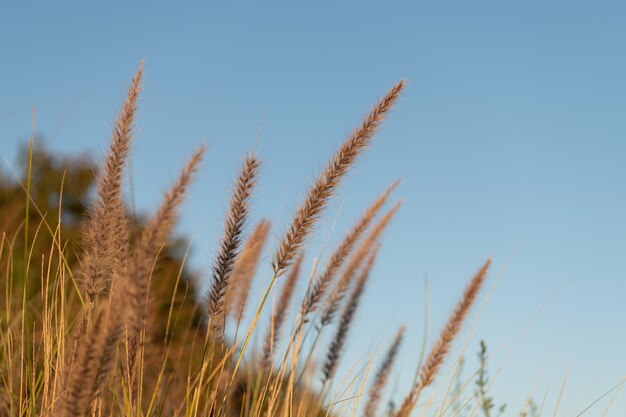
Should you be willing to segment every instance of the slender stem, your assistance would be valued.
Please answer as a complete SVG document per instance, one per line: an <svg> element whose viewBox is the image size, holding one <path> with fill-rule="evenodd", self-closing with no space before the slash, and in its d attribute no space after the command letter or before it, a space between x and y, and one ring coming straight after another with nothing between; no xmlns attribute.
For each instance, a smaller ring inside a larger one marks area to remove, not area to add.
<svg viewBox="0 0 626 417"><path fill-rule="evenodd" d="M300 373L300 374L296 380L296 384L299 384L306 371L306 369L312 357L318 342L319 342L322 332L322 328L317 328L317 333L307 356L304 362L303 367ZM305 337L306 339L306 334Z"/></svg>
<svg viewBox="0 0 626 417"><path fill-rule="evenodd" d="M28 257L28 239L29 217L30 205L31 185L32 163L33 150L34 140L35 118L35 111L33 107L32 116L32 132L31 137L29 142L28 157L27 170L26 193L25 218L24 231L24 267L23 265L26 280Z"/></svg>
<svg viewBox="0 0 626 417"><path fill-rule="evenodd" d="M234 367L231 377L229 381L223 401L223 404L225 404L227 400L229 392L236 375L244 354L251 339L253 332L260 317L262 311L266 303L272 288L275 282L279 276L274 274L264 295L258 307L241 349Z"/></svg>

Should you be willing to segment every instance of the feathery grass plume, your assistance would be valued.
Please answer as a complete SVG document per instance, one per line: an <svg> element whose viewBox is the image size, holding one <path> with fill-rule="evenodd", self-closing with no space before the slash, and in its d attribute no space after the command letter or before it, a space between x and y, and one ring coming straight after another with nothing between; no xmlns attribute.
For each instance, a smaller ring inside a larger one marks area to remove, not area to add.
<svg viewBox="0 0 626 417"><path fill-rule="evenodd" d="M130 380L134 372L135 359L139 348L140 335L146 326L148 290L151 268L161 246L166 243L177 219L177 210L182 202L187 189L204 155L206 149L202 144L193 154L181 172L178 178L171 188L164 196L160 206L155 214L146 225L140 236L127 267L124 277L123 287L125 291L123 297L128 309L126 325L128 346L127 369Z"/></svg>
<svg viewBox="0 0 626 417"><path fill-rule="evenodd" d="M226 301L226 309L237 321L243 313L250 288L260 257L270 229L271 223L266 220L261 220L253 230L235 264L230 284L227 290Z"/></svg>
<svg viewBox="0 0 626 417"><path fill-rule="evenodd" d="M358 278L355 286L351 293L347 303L342 312L337 330L327 352L326 359L323 368L322 384L325 386L334 373L346 339L352 321L360 300L366 282L369 277L372 268L375 262L380 245L372 249L367 259L366 264Z"/></svg>
<svg viewBox="0 0 626 417"><path fill-rule="evenodd" d="M123 186L123 177L131 144L132 134L143 72L143 62L142 60L128 89L126 99L116 120L109 149L99 173L96 188L97 197L92 206L88 211L88 216L83 227L85 251L80 260L78 267L82 289L86 296L86 308L80 320L72 331L73 343L66 355L63 367L60 371L66 379L70 377L74 361L82 338L87 330L88 322L97 298L109 289L111 277L119 277L128 256L129 232L127 228L126 212L122 198Z"/></svg>
<svg viewBox="0 0 626 417"><path fill-rule="evenodd" d="M123 309L107 304L95 304L92 320L87 324L83 338L77 348L74 364L68 378L61 397L60 408L53 411L53 415L65 417L83 417L98 394L103 387L105 379L113 367L116 347L122 333L123 323ZM121 295L117 292L120 286L115 286L110 300L116 300Z"/></svg>
<svg viewBox="0 0 626 417"><path fill-rule="evenodd" d="M82 278L82 286L90 306L97 297L108 289L112 271L119 273L128 254L128 234L126 220L126 213L122 197L122 184L124 172L131 143L138 97L141 89L141 81L143 73L143 61L142 61L128 89L127 97L115 124L109 151L105 159L101 172L97 181L97 198L90 212L84 229L85 233L85 245L87 249L82 258L79 267Z"/></svg>
<svg viewBox="0 0 626 417"><path fill-rule="evenodd" d="M290 304L300 273L301 265L305 256L301 254L291 268L283 285L276 309L275 313L271 316L270 327L265 342L262 360L262 371L270 370L273 352L276 347L280 339L284 322L287 317Z"/></svg>
<svg viewBox="0 0 626 417"><path fill-rule="evenodd" d="M439 338L432 348L420 372L418 381L407 396L404 401L397 415L399 417L407 417L415 405L418 400L422 390L431 384L439 370L445 358L449 352L454 339L460 331L464 320L468 314L470 309L473 304L484 281L489 267L492 261L490 257L474 276L466 288L461 299L452 313L441 332Z"/></svg>
<svg viewBox="0 0 626 417"><path fill-rule="evenodd" d="M391 192L397 187L400 181L398 180L385 190L363 214L359 220L345 236L342 241L331 256L324 270L316 280L308 291L302 306L304 316L316 310L317 305L325 294L326 290L333 279L336 273L340 268L356 243L367 229L386 201Z"/></svg>
<svg viewBox="0 0 626 417"><path fill-rule="evenodd" d="M214 330L223 326L224 300L232 276L234 265L240 254L243 235L249 209L249 203L256 181L256 176L259 168L260 162L255 155L251 154L244 159L243 166L237 179L225 221L224 232L217 257L212 268L211 287L208 297L207 308L208 316Z"/></svg>
<svg viewBox="0 0 626 417"><path fill-rule="evenodd" d="M403 338L405 328L403 325L398 331L393 341L386 354L384 359L376 373L374 380L369 392L369 397L367 402L364 407L363 417L375 417L376 413L381 397L381 393L385 386L389 376Z"/></svg>
<svg viewBox="0 0 626 417"><path fill-rule="evenodd" d="M368 235L359 246L347 264L340 279L326 301L321 317L321 325L326 326L331 322L343 298L360 266L367 257L371 250L395 215L400 207L401 202L397 202L394 206L383 218L381 218Z"/></svg>
<svg viewBox="0 0 626 417"><path fill-rule="evenodd" d="M307 196L296 211L290 227L280 241L277 251L273 258L272 264L275 277L283 274L285 269L293 262L305 241L315 225L328 201L335 192L344 176L370 143L374 134L397 99L405 83L400 81L378 102L362 122L343 143L320 176L316 179Z"/></svg>
<svg viewBox="0 0 626 417"><path fill-rule="evenodd" d="M432 381L450 349L453 340L459 332L463 322L475 300L482 285L486 277L486 274L492 260L488 259L475 275L465 290L462 298L450 317L447 322L423 367L420 374L420 385L424 387L428 386Z"/></svg>

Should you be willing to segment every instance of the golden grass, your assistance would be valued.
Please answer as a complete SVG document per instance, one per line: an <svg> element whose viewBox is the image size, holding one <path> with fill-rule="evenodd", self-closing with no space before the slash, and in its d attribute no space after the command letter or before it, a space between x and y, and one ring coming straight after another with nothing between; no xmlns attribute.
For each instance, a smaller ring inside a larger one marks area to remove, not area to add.
<svg viewBox="0 0 626 417"><path fill-rule="evenodd" d="M4 231L0 245L0 265L5 265L5 305L0 336L2 383L0 387L0 415L79 417L86 416L326 416L359 413L359 397L368 393L362 412L364 417L373 417L377 412L404 334L404 327L397 332L371 383L357 374L340 387L340 398L330 394L335 378L367 279L373 274L382 234L400 207L399 202L378 218L397 182L383 192L345 235L319 274L314 274L303 299L294 304L297 284L304 268L304 249L323 212L348 172L367 148L404 87L402 80L390 89L339 147L301 202L271 256L272 274L246 328L242 319L271 224L263 220L246 236L250 204L261 162L254 154L246 156L235 182L217 254L210 270L210 289L203 299L194 294L178 294L180 274L171 278L177 282L170 300L184 297L202 312L206 321L199 323L178 322L184 314L172 304L165 316L151 313L152 277L163 247L169 244L180 206L205 152L202 146L194 153L152 217L138 233L131 231L123 197L123 181L132 141L134 120L143 69L141 65L132 81L97 182L96 195L84 224L85 236L82 256L76 267L66 261L60 223L56 230L50 228L42 212L39 233L51 232L55 243L43 258L28 261L42 263L41 276L25 276L25 282L36 280L42 284L36 298L27 297L26 283L15 295L13 283L18 279L11 265L12 248L20 230L10 237ZM490 260L475 275L433 347L400 409L393 412L398 416L409 416L423 390L429 387L440 370L486 277ZM260 351L249 347L276 281L286 275ZM322 328L331 326L337 314L337 323L320 368L314 354ZM165 337L146 337L153 322L165 322ZM303 355L306 337L312 329L319 333L307 355ZM297 315L291 328L287 327L293 304ZM230 323L239 330L233 338L225 331ZM315 388L321 372L322 390ZM81 277L75 287L73 276ZM317 310L319 317L309 317Z"/></svg>

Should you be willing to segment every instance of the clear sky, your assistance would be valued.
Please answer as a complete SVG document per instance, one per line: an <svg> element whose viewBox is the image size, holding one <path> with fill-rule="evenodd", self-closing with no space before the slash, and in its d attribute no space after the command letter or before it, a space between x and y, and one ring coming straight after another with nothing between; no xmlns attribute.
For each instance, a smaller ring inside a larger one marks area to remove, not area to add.
<svg viewBox="0 0 626 417"><path fill-rule="evenodd" d="M253 216L274 219L274 236L278 236L314 174L372 103L401 77L409 81L405 92L366 158L354 170L313 241L311 256L317 255L341 206L330 243L335 241L369 202L397 177L404 180L397 194L405 204L385 237L382 252L350 338L346 362L357 363L368 352L384 345L401 323L410 327L396 372L403 394L417 363L423 334L424 276L428 277L428 342L432 341L468 279L489 255L495 258L489 284L501 277L485 307L468 348L472 359L481 338L493 349L492 375L503 365L492 390L497 402L508 402L513 416L531 391L540 403L547 390L546 412L552 415L562 380L570 368L559 415L572 416L626 377L626 53L626 3L619 1L460 2L334 2L192 5L187 2L167 7L146 2L44 3L30 7L5 3L0 12L0 155L12 164L17 141L29 135L33 105L37 114L37 128L54 151L101 153L130 78L141 58L145 58L145 89L140 102L137 141L133 156L134 201L142 212L150 211L187 157L199 143L206 142L211 150L186 205L179 232L195 239L192 265L200 270L209 266L217 241L231 180L244 153L255 146L265 163ZM626 416L626 390L608 415ZM585 415L599 416L608 402L603 401ZM462 348L468 330L456 346Z"/></svg>

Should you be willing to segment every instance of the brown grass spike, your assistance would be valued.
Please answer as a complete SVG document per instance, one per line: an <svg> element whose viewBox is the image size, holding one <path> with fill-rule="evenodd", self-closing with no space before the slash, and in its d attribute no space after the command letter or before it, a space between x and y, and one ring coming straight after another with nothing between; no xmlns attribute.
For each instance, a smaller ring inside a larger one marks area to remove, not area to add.
<svg viewBox="0 0 626 417"><path fill-rule="evenodd" d="M128 345L127 371L132 384L131 376L134 372L135 358L139 347L140 335L146 326L148 291L151 268L161 246L166 243L177 220L177 210L180 205L206 150L205 146L200 146L194 153L183 169L177 180L164 196L160 206L156 213L147 224L140 236L129 263L124 279L124 298L128 309L127 316L127 337Z"/></svg>
<svg viewBox="0 0 626 417"><path fill-rule="evenodd" d="M324 387L334 373L336 369L349 329L360 300L366 282L369 277L372 268L375 262L379 247L373 248L368 257L366 264L357 280L356 284L341 315L337 330L329 348L323 368L323 372L322 381Z"/></svg>
<svg viewBox="0 0 626 417"><path fill-rule="evenodd" d="M326 301L321 317L321 322L322 326L328 325L332 320L343 298L359 268L370 252L401 206L401 202L397 202L392 209L381 218L368 235L359 246L346 266L340 279Z"/></svg>
<svg viewBox="0 0 626 417"><path fill-rule="evenodd" d="M464 320L468 314L470 309L473 304L484 281L491 262L489 258L474 276L466 288L461 299L450 316L440 334L439 338L431 349L430 353L421 369L418 381L404 401L398 414L398 417L404 417L408 416L418 400L421 391L430 385L434 379L443 363L451 348L453 341L460 331Z"/></svg>
<svg viewBox="0 0 626 417"><path fill-rule="evenodd" d="M100 390L103 388L105 379L111 371L113 366L116 348L122 332L122 310L116 306L110 309L108 305L98 304L94 308L93 320L86 326L85 334L77 348L74 365L71 372L68 376L61 401L61 407L55 411L52 415L67 417L83 417ZM113 294L117 293L114 288Z"/></svg>
<svg viewBox="0 0 626 417"><path fill-rule="evenodd" d="M393 341L386 354L384 359L376 373L374 380L369 392L369 397L364 407L363 417L375 417L378 406L380 402L382 390L383 390L386 384L401 344L405 329L403 325L398 331Z"/></svg>
<svg viewBox="0 0 626 417"><path fill-rule="evenodd" d="M106 157L101 172L97 181L97 197L85 226L85 246L87 250L82 257L79 267L82 278L82 285L90 306L98 296L108 288L112 271L120 272L127 257L128 245L128 233L126 221L126 213L122 198L122 182L132 138L132 133L143 72L143 61L139 67L129 87L127 97L115 124L109 151Z"/></svg>
<svg viewBox="0 0 626 417"><path fill-rule="evenodd" d="M126 212L122 198L123 188L123 177L131 144L132 134L143 72L143 62L141 62L128 90L126 99L116 121L109 149L97 180L96 191L97 197L89 211L89 216L83 227L85 235L85 251L78 266L82 288L87 298L86 310L72 332L73 336L73 344L66 353L64 368L59 370L63 376L65 387L70 386L75 374L73 367L78 355L84 347L83 337L90 331L89 323L93 315L97 298L109 289L111 277L120 277L128 256L129 233L127 227Z"/></svg>
<svg viewBox="0 0 626 417"><path fill-rule="evenodd" d="M391 192L399 185L399 179L384 191L368 209L364 213L358 221L346 235L331 256L324 270L315 281L308 291L303 304L303 315L305 316L315 310L318 304L324 295L329 285L333 279L336 273L341 267L355 245L362 235L367 229L386 201Z"/></svg>
<svg viewBox="0 0 626 417"><path fill-rule="evenodd" d="M237 321L243 313L250 289L262 251L270 229L271 223L266 220L261 220L253 230L235 264L230 284L227 291L226 301L226 309Z"/></svg>
<svg viewBox="0 0 626 417"><path fill-rule="evenodd" d="M344 176L370 143L374 134L397 99L404 85L404 81L399 81L374 107L362 122L343 143L320 176L315 181L305 199L296 211L290 227L280 241L277 251L273 258L272 264L275 276L283 275L285 269L293 262L305 241L315 225L328 201L335 192Z"/></svg>
<svg viewBox="0 0 626 417"><path fill-rule="evenodd" d="M252 195L260 162L254 155L248 155L245 159L236 183L230 203L230 207L225 220L224 232L219 251L213 266L211 280L211 287L208 297L207 313L214 329L223 327L224 318L225 298L235 263L240 253L245 224L249 209L249 201Z"/></svg>
<svg viewBox="0 0 626 417"><path fill-rule="evenodd" d="M265 342L262 361L262 370L267 371L271 366L272 355L280 339L283 326L288 314L288 311L299 276L302 262L304 257L301 254L292 266L283 285L276 308L276 310L271 319L270 326Z"/></svg>

